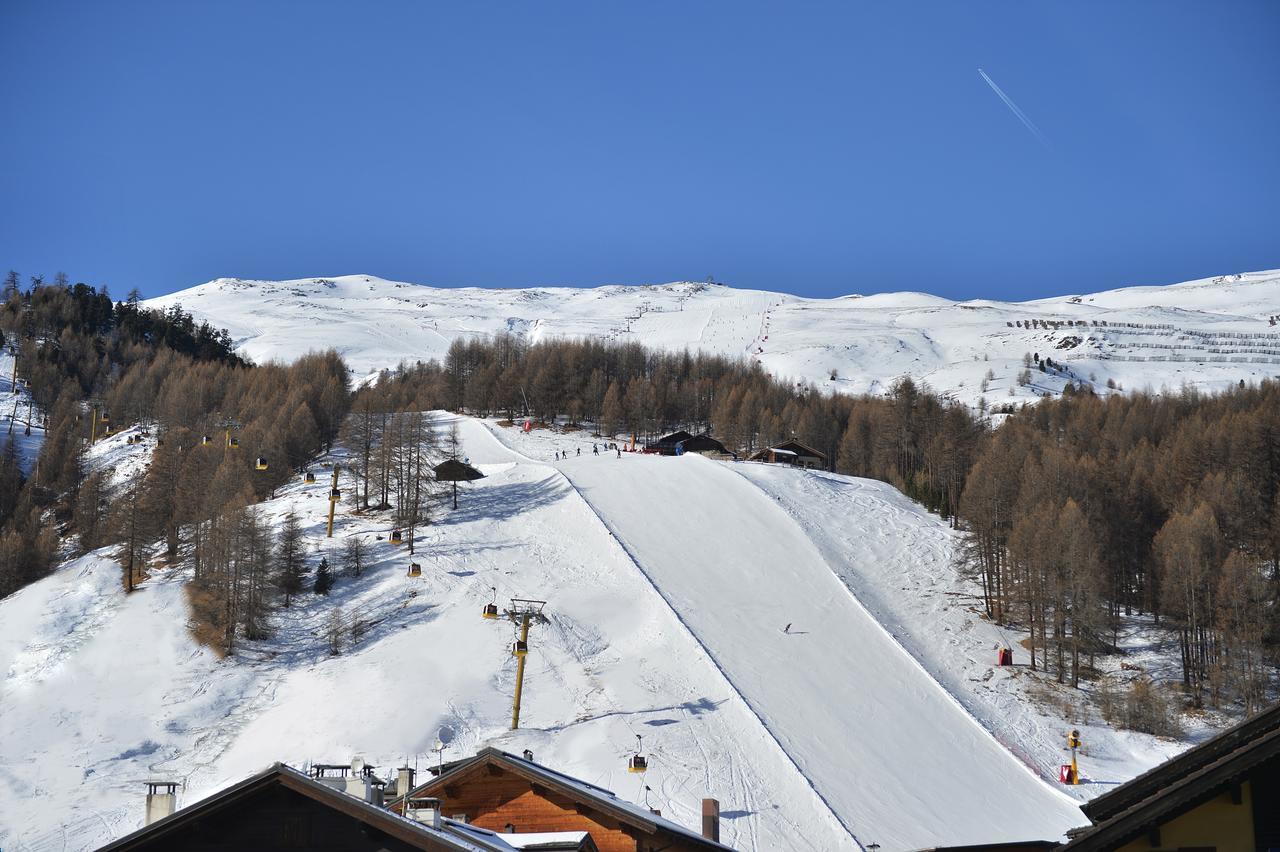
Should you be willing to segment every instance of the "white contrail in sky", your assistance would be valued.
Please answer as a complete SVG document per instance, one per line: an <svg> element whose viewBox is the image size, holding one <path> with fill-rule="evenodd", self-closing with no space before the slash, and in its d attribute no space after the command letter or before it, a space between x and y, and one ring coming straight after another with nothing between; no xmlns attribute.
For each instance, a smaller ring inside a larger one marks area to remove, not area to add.
<svg viewBox="0 0 1280 852"><path fill-rule="evenodd" d="M1051 147L1048 141L1039 129L1017 105L980 67L977 72L1004 103L1037 139L1046 149Z"/></svg>

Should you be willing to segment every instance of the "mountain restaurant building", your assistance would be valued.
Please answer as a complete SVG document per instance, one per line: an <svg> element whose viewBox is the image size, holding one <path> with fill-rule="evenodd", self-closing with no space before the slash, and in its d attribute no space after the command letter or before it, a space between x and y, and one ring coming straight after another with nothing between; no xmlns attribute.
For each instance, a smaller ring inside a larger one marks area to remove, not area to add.
<svg viewBox="0 0 1280 852"><path fill-rule="evenodd" d="M826 455L797 441L792 440L767 447L760 450L751 456L749 460L769 463L786 464L806 468L825 468L827 460Z"/></svg>

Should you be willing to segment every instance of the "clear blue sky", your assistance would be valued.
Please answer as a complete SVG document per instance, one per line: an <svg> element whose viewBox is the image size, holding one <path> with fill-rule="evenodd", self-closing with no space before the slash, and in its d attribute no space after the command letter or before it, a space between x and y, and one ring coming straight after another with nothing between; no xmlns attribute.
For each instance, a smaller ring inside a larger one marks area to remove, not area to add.
<svg viewBox="0 0 1280 852"><path fill-rule="evenodd" d="M108 285L118 298L134 286L153 296L221 276L279 278L364 273L443 286L638 283L713 276L732 285L822 295L912 288L954 297L1026 298L1280 266L1280 2L885 2L873 3L551 2L82 2L3 0L0 4L0 266ZM1043 134L1043 144L978 74L981 67Z"/></svg>

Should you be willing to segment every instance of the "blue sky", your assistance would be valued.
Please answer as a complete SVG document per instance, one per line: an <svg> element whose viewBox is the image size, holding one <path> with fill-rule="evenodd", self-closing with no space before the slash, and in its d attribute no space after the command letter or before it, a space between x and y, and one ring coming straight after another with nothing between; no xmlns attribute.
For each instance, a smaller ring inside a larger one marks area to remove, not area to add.
<svg viewBox="0 0 1280 852"><path fill-rule="evenodd" d="M1026 298L1280 266L1280 2L1099 2L581 3L71 2L6 0L0 4L0 266L108 285L118 298L134 286L153 296L221 276L280 278L365 273L444 286L596 285L715 278L733 285L819 295L913 289L954 297ZM1039 130L1042 142L978 74L980 67Z"/></svg>

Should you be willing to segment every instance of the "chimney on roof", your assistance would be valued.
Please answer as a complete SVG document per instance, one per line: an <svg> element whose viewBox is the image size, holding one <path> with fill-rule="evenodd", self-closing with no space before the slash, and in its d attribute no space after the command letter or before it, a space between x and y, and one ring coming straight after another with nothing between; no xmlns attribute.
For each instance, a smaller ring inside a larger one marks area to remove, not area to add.
<svg viewBox="0 0 1280 852"><path fill-rule="evenodd" d="M385 799L384 794L385 782L375 776L367 775L364 779L365 788L364 795L364 800L368 803L380 808L384 807Z"/></svg>
<svg viewBox="0 0 1280 852"><path fill-rule="evenodd" d="M397 769L396 789L395 791L397 796L405 796L414 788L415 770L407 766Z"/></svg>
<svg viewBox="0 0 1280 852"><path fill-rule="evenodd" d="M720 806L718 800L711 798L703 798L702 803L702 836L710 841L720 842Z"/></svg>
<svg viewBox="0 0 1280 852"><path fill-rule="evenodd" d="M149 825L174 813L176 808L176 791L178 784L174 782L162 781L147 781L147 787L145 821L145 825Z"/></svg>
<svg viewBox="0 0 1280 852"><path fill-rule="evenodd" d="M438 830L441 826L441 800L433 797L413 797L405 800L405 806L404 817L419 823L429 825Z"/></svg>

